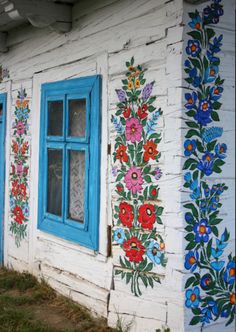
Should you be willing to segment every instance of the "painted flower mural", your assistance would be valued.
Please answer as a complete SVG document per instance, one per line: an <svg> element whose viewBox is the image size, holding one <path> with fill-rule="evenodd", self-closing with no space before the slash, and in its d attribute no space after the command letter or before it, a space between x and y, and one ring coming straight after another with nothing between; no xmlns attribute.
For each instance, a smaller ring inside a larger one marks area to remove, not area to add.
<svg viewBox="0 0 236 332"><path fill-rule="evenodd" d="M19 248L22 239L24 239L26 235L27 224L29 216L29 180L28 176L29 172L29 142L27 138L29 128L28 121L30 111L29 106L29 102L26 98L27 96L24 90L22 88L18 95L14 112L14 119L12 127L13 131L13 136L11 144L11 153L14 157L11 161L10 182L10 205L11 223L10 230L15 237L16 244Z"/></svg>
<svg viewBox="0 0 236 332"><path fill-rule="evenodd" d="M131 292L137 296L142 296L140 283L146 287L154 287L154 282L160 282L159 275L152 273L154 266L160 265L164 267L166 263L164 240L158 232L158 224L162 224L161 217L163 209L158 202L159 189L157 182L163 175L159 167L152 168L152 164L157 167L161 154L157 149L162 137L157 131L158 120L162 113L160 109L156 110L154 103L156 99L152 94L154 82L147 83L144 74L144 70L140 65L135 66L133 57L130 62L126 63L127 68L126 79L122 80L123 85L121 89L116 90L118 100L116 113L112 120L116 132L116 136L113 157L115 165L112 169L112 173L116 178L116 191L119 203L114 206L114 226L113 238L114 244L119 245L124 253L124 257L120 257L121 268L115 270L116 275L120 275L125 280L127 284L131 284Z"/></svg>
<svg viewBox="0 0 236 332"><path fill-rule="evenodd" d="M220 209L222 205L220 199L227 187L224 183L210 185L211 178L221 172L227 156L227 145L217 141L223 135L223 128L210 125L214 121L219 121L220 110L222 105L219 101L222 96L224 80L220 76L220 59L218 54L221 50L223 35L217 36L212 26L218 23L220 18L223 14L223 7L220 0L214 0L203 11L202 16L197 10L189 14L191 20L189 25L192 29L188 34L191 38L188 42L186 48L187 59L185 63L186 81L189 85L189 93L185 94L186 103L185 104L187 119L186 124L189 128L185 136L184 149L184 154L186 158L183 168L186 172L184 176L185 183L184 187L190 190L190 197L192 201L184 205L187 210L185 217L187 234L185 238L188 243L186 247L185 269L190 271L191 275L186 282L186 307L192 311L191 325L201 324L203 326L224 317L228 326L233 322L235 314L235 271L236 259L230 253L227 259L224 251L228 244L230 235L227 229L222 232L221 224L223 220L220 216Z"/></svg>

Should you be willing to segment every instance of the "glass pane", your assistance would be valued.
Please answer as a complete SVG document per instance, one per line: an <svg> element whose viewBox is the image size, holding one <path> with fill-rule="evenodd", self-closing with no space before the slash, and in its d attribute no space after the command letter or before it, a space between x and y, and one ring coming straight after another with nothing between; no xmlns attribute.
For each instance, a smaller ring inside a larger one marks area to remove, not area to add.
<svg viewBox="0 0 236 332"><path fill-rule="evenodd" d="M83 100L70 100L69 103L69 136L85 137L86 131L86 99L81 99Z"/></svg>
<svg viewBox="0 0 236 332"><path fill-rule="evenodd" d="M84 223L84 212L85 178L85 151L70 151L69 154L69 219L75 220Z"/></svg>
<svg viewBox="0 0 236 332"><path fill-rule="evenodd" d="M0 103L0 118L3 114L3 105L4 104Z"/></svg>
<svg viewBox="0 0 236 332"><path fill-rule="evenodd" d="M47 186L48 184L47 191L47 212L56 215L61 216L62 196L62 162L63 154L62 150L52 149L48 149L48 179Z"/></svg>
<svg viewBox="0 0 236 332"><path fill-rule="evenodd" d="M63 101L49 101L48 104L48 135L51 136L62 136L63 134Z"/></svg>

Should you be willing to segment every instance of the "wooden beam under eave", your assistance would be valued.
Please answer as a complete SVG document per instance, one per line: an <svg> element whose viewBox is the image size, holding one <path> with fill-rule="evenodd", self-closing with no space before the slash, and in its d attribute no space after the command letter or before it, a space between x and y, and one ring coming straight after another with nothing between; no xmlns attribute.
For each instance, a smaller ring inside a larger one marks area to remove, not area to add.
<svg viewBox="0 0 236 332"><path fill-rule="evenodd" d="M50 27L55 30L62 33L69 32L72 26L72 6L70 5L52 2L53 1L43 0L40 1L36 0L10 0L14 5L14 9L16 9L21 17L25 18L35 27L39 28Z"/></svg>
<svg viewBox="0 0 236 332"><path fill-rule="evenodd" d="M183 0L188 3L197 5L208 1L210 0Z"/></svg>
<svg viewBox="0 0 236 332"><path fill-rule="evenodd" d="M8 51L7 44L6 45L7 37L7 33L1 32L0 33L0 53L3 53Z"/></svg>

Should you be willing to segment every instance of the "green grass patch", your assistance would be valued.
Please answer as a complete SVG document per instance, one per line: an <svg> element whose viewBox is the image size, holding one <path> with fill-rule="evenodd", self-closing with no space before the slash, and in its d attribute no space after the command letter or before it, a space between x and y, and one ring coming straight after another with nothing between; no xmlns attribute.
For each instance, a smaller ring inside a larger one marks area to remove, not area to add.
<svg viewBox="0 0 236 332"><path fill-rule="evenodd" d="M87 309L62 296L58 296L43 280L40 284L35 277L27 273L22 274L4 269L0 269L0 322L1 332L89 332L115 332L118 331L108 328L105 320L92 317Z"/></svg>

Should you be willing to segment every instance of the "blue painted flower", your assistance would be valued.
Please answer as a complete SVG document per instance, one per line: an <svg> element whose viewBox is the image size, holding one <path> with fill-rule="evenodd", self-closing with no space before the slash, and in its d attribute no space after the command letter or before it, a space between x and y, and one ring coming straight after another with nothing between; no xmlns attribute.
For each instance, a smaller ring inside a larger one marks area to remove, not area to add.
<svg viewBox="0 0 236 332"><path fill-rule="evenodd" d="M210 193L210 190L208 186L205 188L204 189L204 194L206 198L209 197Z"/></svg>
<svg viewBox="0 0 236 332"><path fill-rule="evenodd" d="M219 248L214 249L216 248L211 248L211 255L215 258L217 259L218 258L223 254L223 251L218 249Z"/></svg>
<svg viewBox="0 0 236 332"><path fill-rule="evenodd" d="M200 203L200 208L202 212L205 212L207 209L207 204L205 200L202 200Z"/></svg>
<svg viewBox="0 0 236 332"><path fill-rule="evenodd" d="M217 156L221 159L222 159L226 158L227 146L224 142L223 144L218 143L215 147L215 152Z"/></svg>
<svg viewBox="0 0 236 332"><path fill-rule="evenodd" d="M196 200L201 196L201 190L199 186L198 185L198 181L197 179L193 181L192 182L190 186L190 189L193 191L192 194L190 194L191 199Z"/></svg>
<svg viewBox="0 0 236 332"><path fill-rule="evenodd" d="M203 140L207 143L209 143L217 138L221 137L223 133L223 128L219 127L210 127L212 128L207 128L203 130L202 136Z"/></svg>
<svg viewBox="0 0 236 332"><path fill-rule="evenodd" d="M211 64L212 63L219 63L220 58L219 60L219 58L214 56L214 53L211 53L208 49L207 53L207 57Z"/></svg>
<svg viewBox="0 0 236 332"><path fill-rule="evenodd" d="M215 81L219 72L219 67L214 65L212 65L208 67L205 72L204 81L207 83L211 83Z"/></svg>
<svg viewBox="0 0 236 332"><path fill-rule="evenodd" d="M214 282L211 274L208 273L202 276L200 281L200 285L203 290L209 290L214 284Z"/></svg>
<svg viewBox="0 0 236 332"><path fill-rule="evenodd" d="M211 6L206 6L208 7L204 8L203 15L204 15L203 19L206 25L207 24L217 24L219 21L220 16L222 16L224 12L223 9L222 5L220 5L220 1L219 0L215 0L214 3L211 4Z"/></svg>
<svg viewBox="0 0 236 332"><path fill-rule="evenodd" d="M202 242L208 242L209 238L209 234L211 233L211 228L208 224L208 220L206 219L201 219L201 221L200 222L195 224L194 227L195 236L195 240L197 243Z"/></svg>
<svg viewBox="0 0 236 332"><path fill-rule="evenodd" d="M211 194L213 194L217 192L218 188L218 186L217 185L213 185L211 189Z"/></svg>
<svg viewBox="0 0 236 332"><path fill-rule="evenodd" d="M186 303L185 301L186 307L191 308L197 308L199 306L200 300L200 290L197 286L192 289L188 289L186 292Z"/></svg>
<svg viewBox="0 0 236 332"><path fill-rule="evenodd" d="M221 250L225 249L227 246L229 244L221 240L217 239L216 240L216 244L217 248L219 248Z"/></svg>
<svg viewBox="0 0 236 332"><path fill-rule="evenodd" d="M191 67L191 63L187 58L184 63L185 67L189 68L189 69L193 67Z"/></svg>
<svg viewBox="0 0 236 332"><path fill-rule="evenodd" d="M217 303L213 300L209 300L208 303L208 305L212 312L214 316L217 316L219 311L218 306L217 308Z"/></svg>
<svg viewBox="0 0 236 332"><path fill-rule="evenodd" d="M197 94L198 93L194 92L191 94L192 93L187 93L185 94L185 98L187 102L185 105L186 108L188 109L192 109L194 107L197 100Z"/></svg>
<svg viewBox="0 0 236 332"><path fill-rule="evenodd" d="M190 193L190 197L192 200L196 200L200 198L201 196L201 192L200 187L198 187L194 190L193 191L191 195Z"/></svg>
<svg viewBox="0 0 236 332"><path fill-rule="evenodd" d="M224 309L221 313L221 317L226 318L228 318L230 314L230 313L231 312L226 309Z"/></svg>
<svg viewBox="0 0 236 332"><path fill-rule="evenodd" d="M196 119L198 123L204 126L205 126L212 121L210 117L210 115L212 111L212 106L211 102L205 99L200 101L198 109L196 114L194 117L195 121Z"/></svg>
<svg viewBox="0 0 236 332"><path fill-rule="evenodd" d="M221 43L223 39L223 35L221 34L218 38L216 37L215 36L212 43L209 43L209 48L212 53L219 53L221 50L222 43Z"/></svg>
<svg viewBox="0 0 236 332"><path fill-rule="evenodd" d="M226 271L224 273L224 281L229 284L231 285L234 284L236 277L235 273L236 269L236 263L232 261L231 261L227 263Z"/></svg>
<svg viewBox="0 0 236 332"><path fill-rule="evenodd" d="M211 175L213 171L214 156L215 155L209 152L206 152L203 156L201 161L197 164L197 168L202 171L203 171L205 175L209 176Z"/></svg>
<svg viewBox="0 0 236 332"><path fill-rule="evenodd" d="M213 269L217 271L220 271L223 267L225 263L224 261L213 261L215 262L211 262L210 264Z"/></svg>
<svg viewBox="0 0 236 332"><path fill-rule="evenodd" d="M185 156L189 156L195 152L196 148L196 141L194 140L189 140L189 139L185 141L184 144L185 151L184 152Z"/></svg>
<svg viewBox="0 0 236 332"><path fill-rule="evenodd" d="M215 87L211 87L210 92L211 100L216 101L220 99L221 97L222 91L223 93L223 88L219 86L213 86Z"/></svg>
<svg viewBox="0 0 236 332"><path fill-rule="evenodd" d="M193 216L190 212L186 212L185 215L185 221L188 223L190 223L194 220Z"/></svg>
<svg viewBox="0 0 236 332"><path fill-rule="evenodd" d="M197 57L201 51L200 44L198 40L189 40L188 42L188 46L186 47L186 51L188 55L190 55L194 57Z"/></svg>
<svg viewBox="0 0 236 332"><path fill-rule="evenodd" d="M224 191L225 190L225 186L221 185L219 185L217 191L217 195L221 195Z"/></svg>
<svg viewBox="0 0 236 332"><path fill-rule="evenodd" d="M162 253L160 251L160 247L158 243L154 241L151 241L148 247L147 251L147 255L150 260L155 264L159 265L161 263L161 259Z"/></svg>
<svg viewBox="0 0 236 332"><path fill-rule="evenodd" d="M12 196L10 196L10 206L11 210L14 209L14 208L16 204L15 202L15 198Z"/></svg>
<svg viewBox="0 0 236 332"><path fill-rule="evenodd" d="M219 197L218 196L214 196L211 200L210 202L210 206L209 207L210 211L213 211L217 210L218 205L219 201Z"/></svg>
<svg viewBox="0 0 236 332"><path fill-rule="evenodd" d="M198 72L196 68L194 67L190 70L189 74L190 78L194 79L193 80L192 85L197 88L198 87L200 86L202 79L199 75L198 77Z"/></svg>
<svg viewBox="0 0 236 332"><path fill-rule="evenodd" d="M192 177L191 172L186 172L184 176L184 180L189 183L190 181L191 183Z"/></svg>
<svg viewBox="0 0 236 332"><path fill-rule="evenodd" d="M194 272L196 270L199 257L199 255L197 251L189 251L187 255L185 257L185 263L184 265L186 270L191 270L189 271Z"/></svg>
<svg viewBox="0 0 236 332"><path fill-rule="evenodd" d="M29 206L26 202L26 205L25 203L22 209L23 213L25 216L25 217L29 217Z"/></svg>
<svg viewBox="0 0 236 332"><path fill-rule="evenodd" d="M125 239L125 234L123 229L119 228L115 230L114 235L114 241L119 244L123 244L123 243Z"/></svg>
<svg viewBox="0 0 236 332"><path fill-rule="evenodd" d="M206 307L207 308L203 308L201 312L202 315L200 321L201 322L203 326L207 323L211 323L209 322L213 319L212 314L210 309Z"/></svg>
<svg viewBox="0 0 236 332"><path fill-rule="evenodd" d="M201 28L202 19L201 18L198 14L197 16L193 18L191 22L189 22L189 26L193 29L200 30Z"/></svg>

